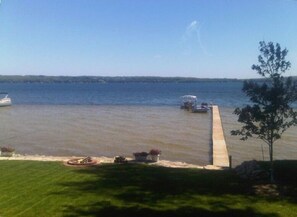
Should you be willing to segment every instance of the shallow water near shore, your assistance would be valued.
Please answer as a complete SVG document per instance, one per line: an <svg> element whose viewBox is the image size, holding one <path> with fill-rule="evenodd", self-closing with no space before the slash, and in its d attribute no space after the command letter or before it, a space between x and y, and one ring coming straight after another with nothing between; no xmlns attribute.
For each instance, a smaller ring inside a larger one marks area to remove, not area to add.
<svg viewBox="0 0 297 217"><path fill-rule="evenodd" d="M1 109L0 116L1 121L0 130L1 146L8 145L16 148L17 152L24 154L38 154L60 156L80 156L84 155L113 157L117 155L132 156L132 152L144 151L148 151L153 148L157 148L162 150L162 159L205 165L209 164L210 138L210 114L195 114L182 110L177 107L139 106L93 106L87 105L72 106L68 105L64 106L46 105L19 105Z"/></svg>
<svg viewBox="0 0 297 217"><path fill-rule="evenodd" d="M132 157L132 152L145 151L155 148L162 150L162 158L167 160L184 162L201 165L211 164L210 152L211 128L211 113L205 114L193 114L173 106L114 106L68 105L19 105L1 109L0 116L1 121L0 130L1 146L11 146L16 148L17 153L62 156L102 156L113 157L117 155ZM220 107L220 111L229 153L233 159L233 165L237 165L246 160L268 160L268 147L261 140L251 139L242 142L239 137L230 136L230 131L240 127L236 120L236 116L231 113L235 109ZM274 152L275 159L297 159L296 126L284 133L282 139L276 142Z"/></svg>
<svg viewBox="0 0 297 217"><path fill-rule="evenodd" d="M220 110L225 137L228 149L229 155L232 155L233 165L237 165L244 161L249 160L269 160L269 154L268 145L261 140L254 138L250 138L245 141L240 140L240 136L231 136L230 131L236 129L240 129L240 125L237 121L237 116L233 114L234 108L226 108L222 107ZM281 139L277 140L274 145L274 160L291 159L297 159L297 127L292 127L283 134Z"/></svg>

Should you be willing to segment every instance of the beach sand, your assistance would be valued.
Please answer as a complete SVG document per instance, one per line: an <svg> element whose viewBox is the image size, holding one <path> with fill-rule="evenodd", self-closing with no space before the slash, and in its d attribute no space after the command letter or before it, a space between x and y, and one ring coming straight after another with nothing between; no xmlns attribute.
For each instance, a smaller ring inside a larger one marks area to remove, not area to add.
<svg viewBox="0 0 297 217"><path fill-rule="evenodd" d="M160 160L157 162L136 162L132 159L127 157L128 163L145 163L149 165L161 166L165 167L176 168L194 168L199 169L218 170L223 168L217 166L211 165L207 165L203 166L176 161ZM42 161L51 161L62 162L66 164L68 160L76 158L83 158L85 157L69 156L56 156L36 155L23 155L17 154L11 157L0 157L0 160L21 160ZM92 157L92 159L95 159L98 163L96 164L112 164L114 160L114 158L106 157L103 156L99 157Z"/></svg>

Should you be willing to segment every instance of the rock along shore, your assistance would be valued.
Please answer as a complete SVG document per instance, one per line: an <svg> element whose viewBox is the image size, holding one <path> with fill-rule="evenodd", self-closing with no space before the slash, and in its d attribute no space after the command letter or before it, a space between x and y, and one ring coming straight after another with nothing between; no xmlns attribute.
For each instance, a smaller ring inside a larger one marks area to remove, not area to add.
<svg viewBox="0 0 297 217"><path fill-rule="evenodd" d="M36 155L23 155L17 154L11 157L0 157L0 160L22 160L43 161L53 161L64 162L64 163L71 159L76 158L82 158L84 157L70 156L56 156ZM211 165L199 166L201 165L190 164L183 162L172 161L164 160L160 160L157 162L149 162L150 165L154 165L159 166L174 168L195 168L200 169L219 170L223 168L217 166ZM114 159L115 158L106 157L103 156L99 157L91 157L94 158L99 163L113 163ZM130 158L126 158L130 161L128 162L139 163L134 161Z"/></svg>

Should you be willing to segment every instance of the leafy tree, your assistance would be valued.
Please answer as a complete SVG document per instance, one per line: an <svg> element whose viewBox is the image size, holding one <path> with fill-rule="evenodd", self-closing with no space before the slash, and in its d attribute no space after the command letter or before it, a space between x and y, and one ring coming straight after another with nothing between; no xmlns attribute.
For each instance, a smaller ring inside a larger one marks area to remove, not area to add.
<svg viewBox="0 0 297 217"><path fill-rule="evenodd" d="M275 141L281 138L281 135L290 127L297 124L297 112L292 108L292 104L297 100L297 83L290 77L285 78L281 75L291 68L291 63L285 59L288 52L287 49L282 50L280 45L276 42L275 46L273 42L266 43L261 40L259 49L261 54L258 58L259 65L252 65L252 69L265 78L266 79L255 81L246 81L244 82L242 91L249 97L251 104L244 107L235 109L234 114L238 115L238 122L244 124L240 130L232 130L230 134L241 136L241 140L246 140L251 137L256 137L261 139L268 145L269 149L270 167L271 180L273 183L273 149Z"/></svg>

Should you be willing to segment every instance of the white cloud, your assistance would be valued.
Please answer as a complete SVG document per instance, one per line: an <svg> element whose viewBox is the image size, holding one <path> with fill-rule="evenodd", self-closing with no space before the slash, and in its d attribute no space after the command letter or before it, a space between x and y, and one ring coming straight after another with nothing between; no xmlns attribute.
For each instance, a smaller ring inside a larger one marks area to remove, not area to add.
<svg viewBox="0 0 297 217"><path fill-rule="evenodd" d="M187 49L186 53L190 53L189 50L193 50L194 45L195 43L198 44L199 48L203 53L204 55L211 56L211 55L207 50L203 43L202 44L201 36L201 32L202 26L197 20L193 20L186 28L186 30L182 38L182 42L187 45L186 48Z"/></svg>
<svg viewBox="0 0 297 217"><path fill-rule="evenodd" d="M197 42L197 40L200 34L200 27L198 21L195 20L191 22L186 28L186 30L182 38L183 42L187 42L193 40L194 38Z"/></svg>
<svg viewBox="0 0 297 217"><path fill-rule="evenodd" d="M197 31L198 29L198 25L199 25L197 21L195 19L194 22L193 20L187 28L187 31L192 32L193 31Z"/></svg>

